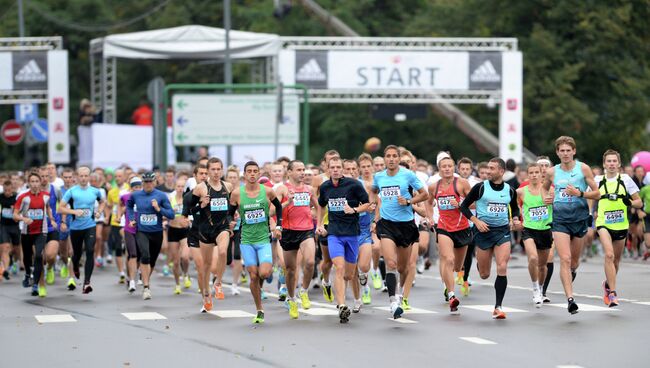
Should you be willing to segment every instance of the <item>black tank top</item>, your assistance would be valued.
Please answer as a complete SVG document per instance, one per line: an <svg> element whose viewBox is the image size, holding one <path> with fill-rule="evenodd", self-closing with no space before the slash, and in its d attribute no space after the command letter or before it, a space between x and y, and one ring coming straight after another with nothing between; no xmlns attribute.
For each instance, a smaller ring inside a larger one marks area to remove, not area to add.
<svg viewBox="0 0 650 368"><path fill-rule="evenodd" d="M228 220L227 218L229 202L229 195L225 183L221 180L221 189L217 191L210 184L206 182L207 189L210 200L207 206L201 209L201 226L219 227L228 226Z"/></svg>

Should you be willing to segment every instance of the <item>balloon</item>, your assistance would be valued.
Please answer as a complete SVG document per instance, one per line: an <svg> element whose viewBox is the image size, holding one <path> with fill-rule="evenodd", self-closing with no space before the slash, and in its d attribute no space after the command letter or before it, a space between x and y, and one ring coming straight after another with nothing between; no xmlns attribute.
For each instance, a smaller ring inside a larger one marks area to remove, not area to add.
<svg viewBox="0 0 650 368"><path fill-rule="evenodd" d="M366 152L376 152L381 146L381 142L379 138L375 137L370 137L365 143L364 148Z"/></svg>
<svg viewBox="0 0 650 368"><path fill-rule="evenodd" d="M640 151L634 155L630 163L633 168L637 166L642 166L645 168L646 172L650 172L650 152L646 151Z"/></svg>

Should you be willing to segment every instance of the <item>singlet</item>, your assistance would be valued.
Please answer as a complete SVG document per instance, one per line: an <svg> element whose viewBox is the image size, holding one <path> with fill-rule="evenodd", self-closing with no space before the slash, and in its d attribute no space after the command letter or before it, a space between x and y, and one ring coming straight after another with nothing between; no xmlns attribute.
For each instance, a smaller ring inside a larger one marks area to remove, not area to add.
<svg viewBox="0 0 650 368"><path fill-rule="evenodd" d="M174 210L175 218L181 217L182 216L183 208L183 204L182 199L179 203L176 198L176 192L171 192L173 193L169 193L168 197L172 208Z"/></svg>
<svg viewBox="0 0 650 368"><path fill-rule="evenodd" d="M610 181L603 177L599 185L599 190L601 197L598 203L598 215L596 221L596 227L603 226L611 230L625 230L629 229L628 210L622 199L628 194L625 186L619 174L615 181Z"/></svg>
<svg viewBox="0 0 650 368"><path fill-rule="evenodd" d="M285 185L289 191L293 191L294 193L293 203L285 207L282 214L282 228L290 230L302 231L313 230L313 223L311 213L311 194L310 187L303 185L299 187L295 186L288 182Z"/></svg>
<svg viewBox="0 0 650 368"><path fill-rule="evenodd" d="M454 176L452 183L445 188L441 188L440 181L436 184L434 196L437 202L437 206L439 210L439 217L437 227L448 232L455 232L469 228L469 220L461 213L459 208L453 207L450 203L451 199L455 199L460 204L462 201L457 189L457 178Z"/></svg>
<svg viewBox="0 0 650 368"><path fill-rule="evenodd" d="M210 197L210 201L206 207L201 208L201 216L204 218L201 229L204 229L208 227L212 229L225 227L229 226L228 221L229 195L225 182L221 181L221 190L216 190L207 182L205 183L208 190L208 196Z"/></svg>
<svg viewBox="0 0 650 368"><path fill-rule="evenodd" d="M553 211L554 221L561 222L576 222L586 220L589 216L589 208L586 199L566 194L565 189L570 184L583 192L588 188L582 170L581 161L575 160L575 167L569 172L562 170L559 164L554 166L554 192Z"/></svg>
<svg viewBox="0 0 650 368"><path fill-rule="evenodd" d="M483 195L476 203L477 217L488 225L493 226L505 226L509 225L509 205L511 200L510 185L504 182L503 190L495 191L490 184L489 180L485 180L483 186Z"/></svg>
<svg viewBox="0 0 650 368"><path fill-rule="evenodd" d="M23 227L22 232L24 234L36 234L47 233L48 231L46 212L46 206L49 199L49 193L42 191L34 195L30 190L18 196L15 204L20 210L21 216L32 219L32 223L27 226Z"/></svg>
<svg viewBox="0 0 650 368"><path fill-rule="evenodd" d="M536 230L548 230L552 221L552 206L544 204L541 193L537 195L533 195L530 191L528 185L523 188L524 194L522 210L523 210L523 217L524 221L523 224L525 228Z"/></svg>
<svg viewBox="0 0 650 368"><path fill-rule="evenodd" d="M14 206L16 202L16 195L7 196L3 193L4 194L0 194L0 224L4 226L17 226L18 222L14 221L13 216L13 212Z"/></svg>
<svg viewBox="0 0 650 368"><path fill-rule="evenodd" d="M124 216L117 218L120 199L121 196L129 191L129 187L128 183L125 183L120 187L115 186L108 192L107 197L107 205L111 205L112 207L110 225L113 226L120 227L125 226L125 220Z"/></svg>
<svg viewBox="0 0 650 368"><path fill-rule="evenodd" d="M266 192L266 186L260 185L260 189L258 195L254 198L248 198L244 184L240 188L240 194L239 213L242 220L241 225L241 244L250 244L250 245L270 243L269 220L269 205Z"/></svg>
<svg viewBox="0 0 650 368"><path fill-rule="evenodd" d="M414 173L410 170L400 167L398 172L394 175L388 175L387 170L375 174L372 186L378 193L381 200L380 216L383 219L396 222L405 222L414 220L414 212L411 205L403 206L398 203L399 195L407 200L413 198L408 189L412 188L419 191L423 185Z"/></svg>

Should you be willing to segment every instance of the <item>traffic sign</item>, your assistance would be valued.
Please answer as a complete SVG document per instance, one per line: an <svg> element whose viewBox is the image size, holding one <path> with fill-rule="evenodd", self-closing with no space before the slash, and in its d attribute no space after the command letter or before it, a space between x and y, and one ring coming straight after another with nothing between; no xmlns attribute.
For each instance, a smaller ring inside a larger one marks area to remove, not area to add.
<svg viewBox="0 0 650 368"><path fill-rule="evenodd" d="M48 136L48 123L46 119L41 118L33 122L31 126L30 132L31 136L35 142L39 143L43 143L47 142Z"/></svg>
<svg viewBox="0 0 650 368"><path fill-rule="evenodd" d="M30 122L38 119L38 104L15 104L15 118L16 122L21 123Z"/></svg>
<svg viewBox="0 0 650 368"><path fill-rule="evenodd" d="M15 145L21 143L24 138L25 134L25 130L23 126L19 124L14 120L6 120L0 129L0 135L3 141L7 144L11 145Z"/></svg>

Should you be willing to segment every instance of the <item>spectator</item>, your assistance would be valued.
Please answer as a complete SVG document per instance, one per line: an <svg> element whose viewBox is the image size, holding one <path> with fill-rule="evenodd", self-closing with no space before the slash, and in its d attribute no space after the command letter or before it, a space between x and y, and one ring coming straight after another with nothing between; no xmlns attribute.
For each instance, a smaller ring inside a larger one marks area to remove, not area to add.
<svg viewBox="0 0 650 368"><path fill-rule="evenodd" d="M81 100L79 110L79 126L88 126L98 121L97 117L97 113L95 108L91 102L85 98Z"/></svg>
<svg viewBox="0 0 650 368"><path fill-rule="evenodd" d="M146 98L141 98L139 106L134 111L131 118L133 123L140 126L152 126L153 112Z"/></svg>

